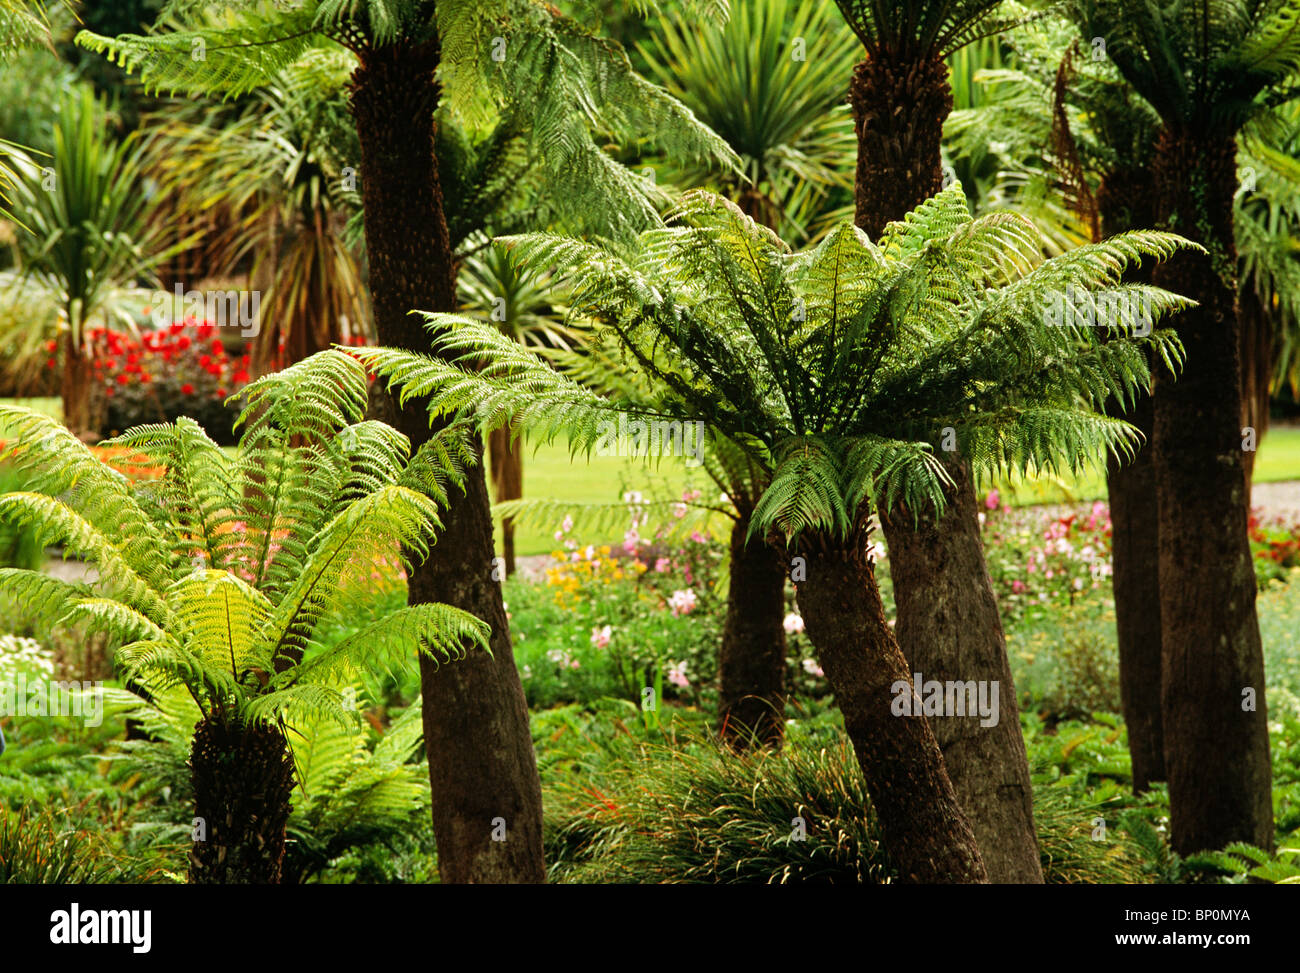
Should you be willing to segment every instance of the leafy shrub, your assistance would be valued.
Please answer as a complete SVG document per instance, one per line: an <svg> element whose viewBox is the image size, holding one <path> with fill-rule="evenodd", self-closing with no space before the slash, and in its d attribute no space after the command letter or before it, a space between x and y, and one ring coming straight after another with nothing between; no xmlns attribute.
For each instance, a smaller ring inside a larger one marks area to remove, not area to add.
<svg viewBox="0 0 1300 973"><path fill-rule="evenodd" d="M1253 561L1259 586L1264 589L1271 584L1284 583L1288 580L1292 570L1300 566L1300 524L1278 518L1264 519L1253 511L1249 517L1248 528Z"/></svg>
<svg viewBox="0 0 1300 973"><path fill-rule="evenodd" d="M33 818L27 811L9 812L0 809L0 884L89 884L142 881L146 879L131 863L114 857L103 840L92 832L67 828L55 811L48 810Z"/></svg>
<svg viewBox="0 0 1300 973"><path fill-rule="evenodd" d="M1098 712L1119 713L1121 705L1113 607L1110 602L1093 599L1072 606L1059 602L1050 610L1039 611L1008 632L1008 653L1023 708L1050 722L1085 719Z"/></svg>
<svg viewBox="0 0 1300 973"><path fill-rule="evenodd" d="M551 880L567 882L750 883L782 884L809 883L876 884L894 880L854 755L840 728L814 724L812 731L794 727L784 752L752 751L738 755L699 732L684 732L661 744L627 748L594 773L579 774L547 794L552 809L545 833ZM1093 840L1094 820L1101 802L1079 796L1060 783L1035 789L1035 806L1044 876L1049 883L1143 882L1143 859L1133 842L1120 830L1104 842Z"/></svg>

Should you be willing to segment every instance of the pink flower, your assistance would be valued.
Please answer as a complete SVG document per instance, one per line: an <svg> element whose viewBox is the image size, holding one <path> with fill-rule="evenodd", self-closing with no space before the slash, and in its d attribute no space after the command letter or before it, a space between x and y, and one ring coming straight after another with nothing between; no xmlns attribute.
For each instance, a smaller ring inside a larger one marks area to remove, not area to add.
<svg viewBox="0 0 1300 973"><path fill-rule="evenodd" d="M985 500L985 505L988 510L994 510L998 508L1000 504L1000 497L999 492L995 489L990 491Z"/></svg>
<svg viewBox="0 0 1300 973"><path fill-rule="evenodd" d="M674 616L689 614L696 606L697 600L692 588L683 590L674 590L668 602Z"/></svg>
<svg viewBox="0 0 1300 973"><path fill-rule="evenodd" d="M815 660L811 659L803 659L802 666L806 673L820 678L824 676L824 672Z"/></svg>
<svg viewBox="0 0 1300 973"><path fill-rule="evenodd" d="M593 627L590 639L591 644L600 649L606 648L610 643L612 632L612 628L609 624L602 627Z"/></svg>
<svg viewBox="0 0 1300 973"><path fill-rule="evenodd" d="M639 533L634 526L625 533L623 545L624 551L629 554L635 554L641 539Z"/></svg>
<svg viewBox="0 0 1300 973"><path fill-rule="evenodd" d="M561 525L561 530L566 533L573 529L573 521L571 516L566 515Z"/></svg>
<svg viewBox="0 0 1300 973"><path fill-rule="evenodd" d="M1012 588L1013 592L1020 593L1024 592L1026 590L1026 586L1022 581L1015 579L1012 583Z"/></svg>
<svg viewBox="0 0 1300 973"><path fill-rule="evenodd" d="M654 570L657 573L666 573L670 570L671 562L669 558L665 557L660 557L655 561Z"/></svg>
<svg viewBox="0 0 1300 973"><path fill-rule="evenodd" d="M795 613L791 613L786 615L783 621L783 625L784 631L788 634L794 634L804 632L804 623L800 615Z"/></svg>
<svg viewBox="0 0 1300 973"><path fill-rule="evenodd" d="M675 503L672 507L672 513L675 518L680 519L686 515L688 508L685 503Z"/></svg>
<svg viewBox="0 0 1300 973"><path fill-rule="evenodd" d="M689 538L696 543L703 544L708 543L708 538L698 530L693 530Z"/></svg>
<svg viewBox="0 0 1300 973"><path fill-rule="evenodd" d="M673 685L679 688L685 689L690 687L690 683L685 673L687 662L673 663L667 671L667 679Z"/></svg>

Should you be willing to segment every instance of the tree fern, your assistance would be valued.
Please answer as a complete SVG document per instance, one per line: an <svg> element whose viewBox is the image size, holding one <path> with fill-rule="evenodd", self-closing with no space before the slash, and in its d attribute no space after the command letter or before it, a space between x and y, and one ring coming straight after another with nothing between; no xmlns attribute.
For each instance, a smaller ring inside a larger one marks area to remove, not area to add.
<svg viewBox="0 0 1300 973"><path fill-rule="evenodd" d="M438 504L462 474L465 447L452 428L409 458L406 438L381 423L363 420L366 380L361 364L340 351L329 351L248 385L241 395L241 451L229 459L192 420L135 428L112 442L146 465L164 467L161 478L134 483L103 464L57 422L29 410L6 405L0 415L13 433L13 461L31 483L30 491L0 496L0 514L93 563L99 573L95 582L71 584L26 570L0 570L0 592L56 624L76 624L110 633L123 642L118 657L128 675L160 690L183 685L205 716L220 711L242 719L347 718L334 685L363 667L400 665L415 651L445 661L487 644L485 624L443 604L403 609L302 664L322 615L345 604L351 590L364 589L371 570L393 570L399 558L423 555L438 525Z"/></svg>
<svg viewBox="0 0 1300 973"><path fill-rule="evenodd" d="M705 193L688 194L672 227L646 232L626 251L540 234L505 239L524 266L554 267L572 279L574 312L595 317L660 387L652 398L599 394L478 322L447 315L428 315L443 359L383 349L366 350L361 357L407 397L432 395L436 414L472 413L485 427L508 423L542 439L567 438L575 450L591 451L620 409L639 419L698 420L735 442L772 480L753 524L789 537L809 529L841 534L859 521L863 502L942 503L943 474L936 458L946 433L978 471L1093 466L1134 443L1132 428L1096 414L1105 395L1130 396L1150 379L1139 339L1177 366L1180 346L1168 332L1144 328L1187 302L1165 291L1119 284L1124 267L1140 259L1164 259L1185 243L1170 234L1132 233L1043 262L1034 250L1036 231L1025 221L1002 213L972 220L955 186L887 230L876 244L845 223L810 251L795 253L724 200ZM1143 315L1105 313L1112 300Z"/></svg>

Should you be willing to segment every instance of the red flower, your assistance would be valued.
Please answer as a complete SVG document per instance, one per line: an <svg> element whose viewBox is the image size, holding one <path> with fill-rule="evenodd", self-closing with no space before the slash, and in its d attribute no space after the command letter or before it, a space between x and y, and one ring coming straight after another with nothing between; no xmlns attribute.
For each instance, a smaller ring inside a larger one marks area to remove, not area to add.
<svg viewBox="0 0 1300 973"><path fill-rule="evenodd" d="M51 339L46 342L46 348L48 352L53 353L57 351L58 343L56 339Z"/></svg>
<svg viewBox="0 0 1300 973"><path fill-rule="evenodd" d="M116 379L119 384L124 385L129 382L129 377L127 373L123 372L118 374Z"/></svg>
<svg viewBox="0 0 1300 973"><path fill-rule="evenodd" d="M189 348L192 340L186 335L181 335L177 340L176 345L179 350L185 350Z"/></svg>
<svg viewBox="0 0 1300 973"><path fill-rule="evenodd" d="M235 372L232 376L232 381L239 383L245 383L249 381L249 373L245 370L242 369Z"/></svg>
<svg viewBox="0 0 1300 973"><path fill-rule="evenodd" d="M192 384L186 383L181 386L181 392L186 395L192 394L194 390Z"/></svg>
<svg viewBox="0 0 1300 973"><path fill-rule="evenodd" d="M212 360L211 356L207 354L204 354L200 356L199 362L200 366L206 369L211 365Z"/></svg>
<svg viewBox="0 0 1300 973"><path fill-rule="evenodd" d="M226 390L222 388L218 388L215 393L218 398L224 398L227 394Z"/></svg>
<svg viewBox="0 0 1300 973"><path fill-rule="evenodd" d="M47 360L46 367L48 369L54 369L56 366L56 361L53 357Z"/></svg>
<svg viewBox="0 0 1300 973"><path fill-rule="evenodd" d="M214 338L211 343L211 349L214 354L224 355L224 346L223 346L220 338Z"/></svg>

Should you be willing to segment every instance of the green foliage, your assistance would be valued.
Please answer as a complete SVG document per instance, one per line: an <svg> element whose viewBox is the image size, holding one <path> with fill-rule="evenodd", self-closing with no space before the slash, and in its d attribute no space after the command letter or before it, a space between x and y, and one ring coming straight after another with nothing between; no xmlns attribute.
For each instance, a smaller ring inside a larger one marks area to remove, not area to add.
<svg viewBox="0 0 1300 973"><path fill-rule="evenodd" d="M0 809L0 884L56 885L141 881L144 877L127 862L117 860L105 846L103 841L92 832L68 828L57 812L50 810L35 814L25 810L16 812Z"/></svg>
<svg viewBox="0 0 1300 973"><path fill-rule="evenodd" d="M977 474L999 470L1075 472L1133 448L1135 431L1095 411L1111 396L1126 402L1149 381L1149 370L1136 316L1099 313L1101 293L1149 311L1151 323L1188 302L1162 289L1119 283L1124 269L1146 257L1166 258L1185 242L1161 232L1133 232L1042 262L1034 227L1008 213L972 219L957 186L927 202L872 243L850 223L840 225L812 250L796 253L717 195L689 193L670 228L648 231L626 252L548 234L506 239L525 266L557 266L575 279L572 307L598 320L668 393L605 398L471 318L428 314L442 360L390 349L365 350L360 357L406 399L432 394L435 413L471 413L486 429L509 424L545 440L563 436L588 453L607 435L620 410L646 422L699 421L732 440L773 480L754 509L752 531L793 537L806 529L841 534L860 521L866 503L942 504L943 473L934 451L947 427ZM1157 357L1176 368L1181 348L1170 332L1157 328L1148 338ZM661 349L675 364L664 368L655 358Z"/></svg>
<svg viewBox="0 0 1300 973"><path fill-rule="evenodd" d="M1300 4L1293 0L1208 0L1163 4L1151 0L1135 3L1124 0L1073 0L1066 7L1086 38L1103 37L1107 53L1129 84L1153 107L1165 123L1187 129L1234 135L1249 118L1268 103L1272 88L1300 69Z"/></svg>
<svg viewBox="0 0 1300 973"><path fill-rule="evenodd" d="M724 177L724 192L757 220L776 229L786 239L806 240L830 203L852 198L852 168L843 162L857 151L852 120L846 99L848 82L860 49L829 0L798 4L788 0L761 0L736 6L725 26L702 29L694 18L663 18L661 32L638 49L652 77L686 105L737 153L743 170ZM655 168L669 180L691 186L707 185L717 174L667 158Z"/></svg>
<svg viewBox="0 0 1300 973"><path fill-rule="evenodd" d="M88 322L99 316L106 325L117 319L130 326L118 302L123 289L135 283L151 284L153 270L186 241L169 248L161 244L163 230L143 189L140 147L131 140L115 143L108 132L103 111L90 88L70 90L60 101L53 135L54 153L46 172L30 158L15 155L22 177L15 189L15 217L25 229L18 232L18 251L22 259L21 278L35 283L59 310L61 327L69 327L75 344L85 343Z"/></svg>
<svg viewBox="0 0 1300 973"><path fill-rule="evenodd" d="M891 56L908 60L929 56L943 58L969 43L1003 30L1013 21L999 14L1000 0L836 0L842 14L870 56Z"/></svg>
<svg viewBox="0 0 1300 973"><path fill-rule="evenodd" d="M34 533L9 523L0 523L0 568L19 568L38 571L44 563L44 549L39 543ZM21 489L24 485L24 479L6 463L0 461L0 494L6 494Z"/></svg>
<svg viewBox="0 0 1300 973"><path fill-rule="evenodd" d="M29 410L2 406L0 419L16 431L15 465L29 480L28 491L0 497L0 518L34 530L41 543L57 543L96 566L99 576L91 583L70 583L32 571L0 569L0 592L55 623L106 631L123 642L117 658L128 674L162 690L182 684L205 715L221 709L247 719L330 717L346 723L350 717L334 684L363 668L406 661L412 649L444 661L486 644L486 624L459 610L436 603L397 611L303 662L322 616L341 605L375 567L426 554L448 482L459 482L468 447L456 428L437 436L410 458L407 439L383 423L362 420L367 386L364 369L344 353L331 350L251 384L241 391L243 433L238 454L230 458L191 420L139 427L108 443L135 455L142 466L163 466L161 478L135 483L103 464L59 423Z"/></svg>
<svg viewBox="0 0 1300 973"><path fill-rule="evenodd" d="M687 729L671 732L664 744L637 744L632 737L596 729L610 718L588 722L567 712L552 714L557 728L541 727L554 741L565 737L584 741L572 760L548 769L547 778L558 778L545 833L552 880L564 882L788 883L878 884L894 879L851 747L835 724L819 718L791 728L790 739L782 753L757 750L739 756L700 732ZM1142 882L1141 853L1122 832L1104 842L1092 840L1097 804L1076 798L1064 787L1035 788L1035 809L1043 868L1048 883Z"/></svg>
<svg viewBox="0 0 1300 973"><path fill-rule="evenodd" d="M173 3L170 9L189 29L149 36L125 35L110 39L83 30L77 41L139 75L147 89L236 96L267 85L323 39L338 42L363 58L401 43L419 45L437 39L446 108L472 133L488 131L504 116L515 131L527 133L534 157L548 177L549 205L567 226L625 235L658 222L655 204L662 198L653 186L618 163L604 150L607 132L630 143L644 143L672 156L731 167L737 164L728 147L676 100L635 73L621 46L595 35L540 0L497 0L490 4L458 0L434 4L417 0L314 0L287 8L261 3L226 2L199 12L196 3ZM623 204L613 211L607 204L612 196Z"/></svg>

